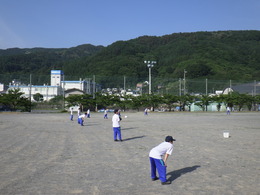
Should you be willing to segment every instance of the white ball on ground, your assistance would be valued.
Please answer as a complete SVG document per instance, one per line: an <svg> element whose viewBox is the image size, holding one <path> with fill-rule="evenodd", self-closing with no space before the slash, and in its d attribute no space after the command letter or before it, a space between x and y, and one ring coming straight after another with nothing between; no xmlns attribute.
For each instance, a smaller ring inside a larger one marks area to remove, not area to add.
<svg viewBox="0 0 260 195"><path fill-rule="evenodd" d="M124 117L127 118L127 116Z"/></svg>

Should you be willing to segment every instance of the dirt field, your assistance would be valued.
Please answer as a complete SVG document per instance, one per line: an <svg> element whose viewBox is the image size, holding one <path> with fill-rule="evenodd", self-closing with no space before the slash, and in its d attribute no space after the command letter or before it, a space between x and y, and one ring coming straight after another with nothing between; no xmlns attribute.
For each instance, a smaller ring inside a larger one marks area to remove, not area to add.
<svg viewBox="0 0 260 195"><path fill-rule="evenodd" d="M109 119L103 119L103 113L92 113L91 118L86 120L85 126L78 125L76 120L70 122L68 113L62 114L52 113L48 114L18 113L0 113L0 195L64 195L68 194L105 195L155 195L159 194L202 195L260 195L260 113L231 113L230 117L223 113L150 113L147 117L140 113L122 113L123 119L121 123L123 142L114 142L111 121L112 113L109 113ZM171 185L164 186L158 181L151 181L148 154L151 148L162 142L167 135L171 135L176 138L173 154L169 157L167 165L168 179L172 181ZM230 132L230 138L224 138L222 134L226 130Z"/></svg>

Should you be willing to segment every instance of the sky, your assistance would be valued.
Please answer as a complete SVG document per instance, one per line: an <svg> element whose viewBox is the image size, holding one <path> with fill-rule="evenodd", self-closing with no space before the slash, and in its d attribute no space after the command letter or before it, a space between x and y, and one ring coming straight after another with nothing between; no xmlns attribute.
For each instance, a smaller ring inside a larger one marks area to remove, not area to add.
<svg viewBox="0 0 260 195"><path fill-rule="evenodd" d="M0 0L0 49L15 48L32 48L36 47L53 48L69 48L84 44L100 45L107 46L117 41L121 40L125 41L146 35L151 36L161 36L174 33L187 32L231 30L260 30L260 0Z"/></svg>

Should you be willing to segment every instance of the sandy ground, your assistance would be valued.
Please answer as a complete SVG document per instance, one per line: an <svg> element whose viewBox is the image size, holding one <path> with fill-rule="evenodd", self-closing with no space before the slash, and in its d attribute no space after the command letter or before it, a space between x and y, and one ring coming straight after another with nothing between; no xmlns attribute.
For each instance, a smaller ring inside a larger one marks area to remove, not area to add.
<svg viewBox="0 0 260 195"><path fill-rule="evenodd" d="M114 142L111 124L112 113L109 113L109 119L103 119L103 113L92 113L91 118L86 120L85 126L78 125L76 120L70 122L68 114L46 113L42 114L22 113L0 113L0 195L7 195L57 195L76 194L99 195L134 195L155 195L159 194L202 195L231 195L260 195L260 113L233 113L229 116L223 113L151 113L147 116L140 113L122 113L123 119L121 123L124 142ZM173 184L164 186L158 181L151 181L148 154L151 148L162 142L167 135L173 135L177 140L174 144L173 154L168 158L167 177ZM222 134L226 130L230 132L230 138L224 138Z"/></svg>

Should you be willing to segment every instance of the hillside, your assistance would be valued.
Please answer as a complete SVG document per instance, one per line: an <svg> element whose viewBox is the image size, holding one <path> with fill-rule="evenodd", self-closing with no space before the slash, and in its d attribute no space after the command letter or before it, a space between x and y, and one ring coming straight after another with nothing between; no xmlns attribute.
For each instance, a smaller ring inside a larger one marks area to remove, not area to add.
<svg viewBox="0 0 260 195"><path fill-rule="evenodd" d="M13 74L11 73L20 74L28 73L36 74L34 73L41 74L49 74L51 69L62 69L64 63L76 60L81 58L86 57L93 55L99 51L104 47L102 46L94 46L89 44L85 44L67 49L65 48L56 49L48 48L28 48L26 49L14 48L3 50L0 49L0 66L1 74Z"/></svg>
<svg viewBox="0 0 260 195"><path fill-rule="evenodd" d="M183 33L168 35L160 37L153 37L145 36L135 39L127 41L119 41L107 47L88 60L82 61L86 70L92 74L113 75L121 75L143 77L147 75L147 69L143 62L145 60L157 60L157 65L152 69L158 77L173 77L177 78L182 77L184 68L189 72L189 78L201 78L203 77L225 79L248 79L250 80L259 78L260 74L260 31L227 31L225 32L209 32Z"/></svg>
<svg viewBox="0 0 260 195"><path fill-rule="evenodd" d="M159 37L151 36L144 36L134 39L126 41L118 41L106 47L98 46L84 45L67 49L46 49L42 48L26 49L16 49L0 50L0 66L1 74L23 74L27 73L44 74L49 74L49 69L62 69L65 73L67 77L91 77L95 75L100 78L99 82L103 84L116 82L117 78L122 75L133 78L133 83L141 81L147 80L147 68L143 61L146 60L155 60L157 63L152 70L154 79L175 79L182 78L184 69L187 70L189 79L204 78L212 79L239 80L256 80L260 78L260 31L219 31L217 32L176 33ZM0 82L7 82L1 80Z"/></svg>

